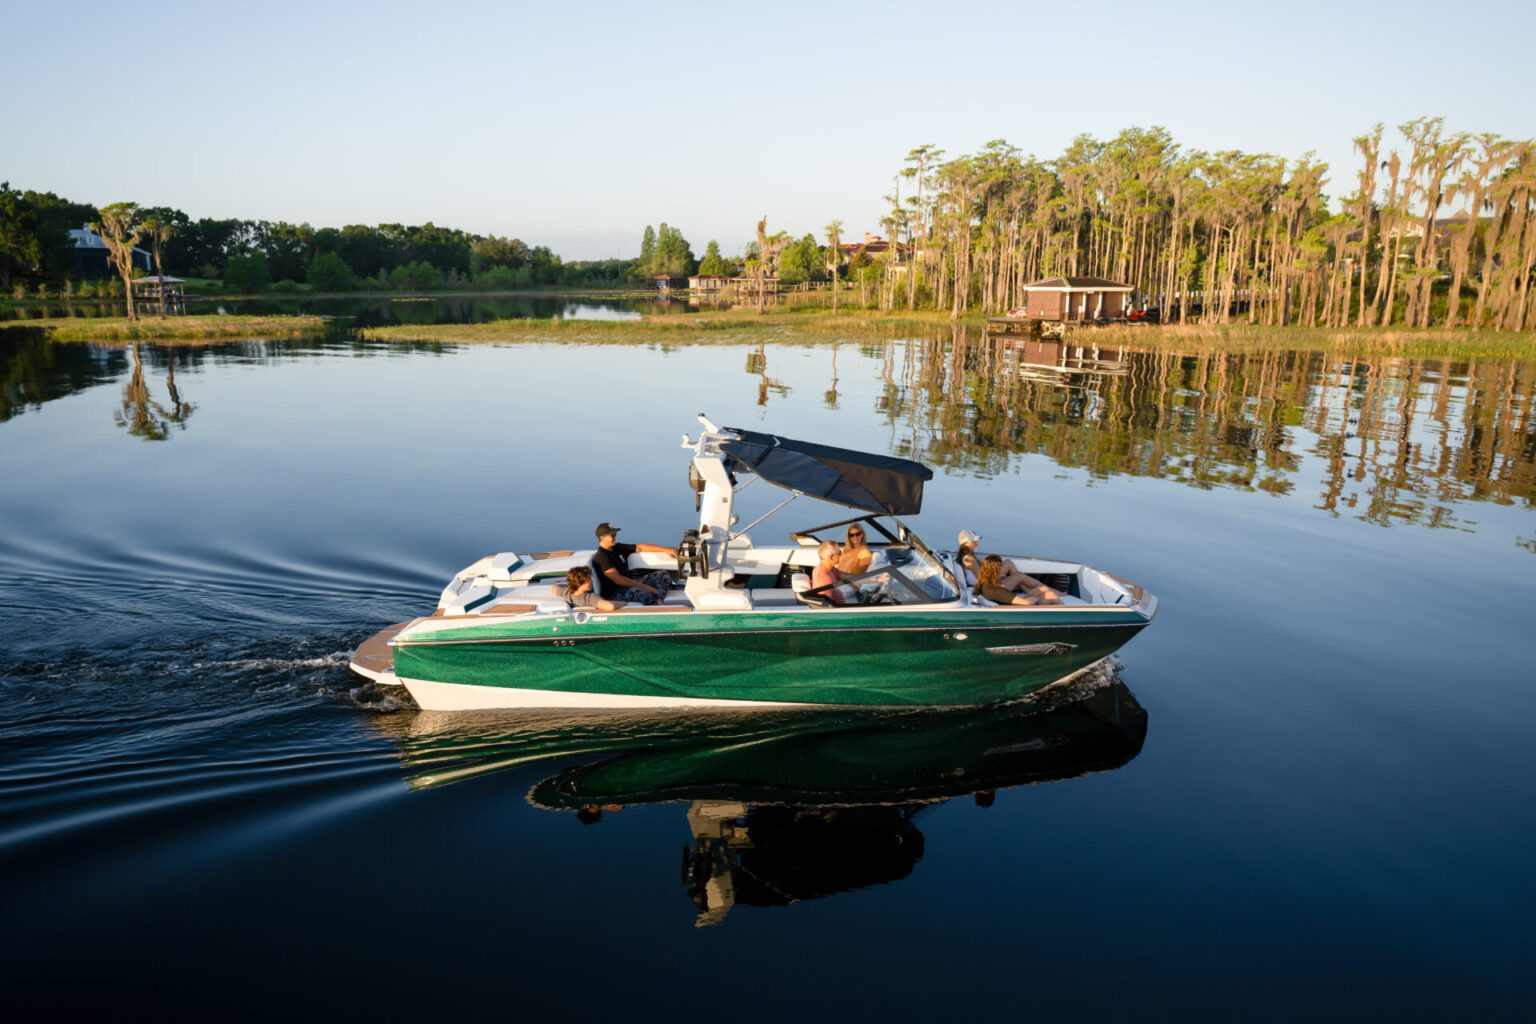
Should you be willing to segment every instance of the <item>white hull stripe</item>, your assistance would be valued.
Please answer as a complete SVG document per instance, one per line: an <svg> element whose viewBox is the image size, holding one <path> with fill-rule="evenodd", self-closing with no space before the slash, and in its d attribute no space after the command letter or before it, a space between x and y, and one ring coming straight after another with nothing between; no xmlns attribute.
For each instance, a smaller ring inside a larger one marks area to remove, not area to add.
<svg viewBox="0 0 1536 1024"><path fill-rule="evenodd" d="M557 691L448 683L403 678L399 680L423 710L445 711L526 708L605 708L620 709L704 707L775 707L784 708L818 706L797 702L758 701L683 697L669 697Z"/></svg>

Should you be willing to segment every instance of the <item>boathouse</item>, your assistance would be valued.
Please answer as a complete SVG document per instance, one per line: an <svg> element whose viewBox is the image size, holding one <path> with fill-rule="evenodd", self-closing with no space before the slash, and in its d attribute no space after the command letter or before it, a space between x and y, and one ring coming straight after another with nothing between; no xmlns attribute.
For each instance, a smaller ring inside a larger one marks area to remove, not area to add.
<svg viewBox="0 0 1536 1024"><path fill-rule="evenodd" d="M1095 277L1051 277L1024 285L1025 299L1022 316L1029 319L1067 323L1117 320L1125 318L1129 294L1134 290L1131 285Z"/></svg>
<svg viewBox="0 0 1536 1024"><path fill-rule="evenodd" d="M691 292L696 292L708 295L717 294L730 285L731 281L729 276L717 274L697 274L688 278L688 287Z"/></svg>
<svg viewBox="0 0 1536 1024"><path fill-rule="evenodd" d="M674 289L682 289L689 280L681 275L669 274L654 275L654 281L658 292L669 293Z"/></svg>
<svg viewBox="0 0 1536 1024"><path fill-rule="evenodd" d="M185 283L184 279L167 275L163 277L151 276L135 278L132 283L136 301L155 304L163 303L171 312L185 312Z"/></svg>

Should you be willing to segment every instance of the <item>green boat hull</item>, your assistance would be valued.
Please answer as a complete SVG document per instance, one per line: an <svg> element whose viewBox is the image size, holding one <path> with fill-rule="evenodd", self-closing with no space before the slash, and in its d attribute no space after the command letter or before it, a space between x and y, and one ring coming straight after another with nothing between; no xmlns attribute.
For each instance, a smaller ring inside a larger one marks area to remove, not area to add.
<svg viewBox="0 0 1536 1024"><path fill-rule="evenodd" d="M554 624L477 626L433 642L402 643L395 649L394 670L400 679L483 687L656 699L874 706L937 706L983 704L1025 696L1115 653L1147 624L1140 615L1063 612L1040 617L1039 624L1006 623L997 615L844 615L834 628L805 628L806 616L655 615L595 617L586 623L562 620Z"/></svg>

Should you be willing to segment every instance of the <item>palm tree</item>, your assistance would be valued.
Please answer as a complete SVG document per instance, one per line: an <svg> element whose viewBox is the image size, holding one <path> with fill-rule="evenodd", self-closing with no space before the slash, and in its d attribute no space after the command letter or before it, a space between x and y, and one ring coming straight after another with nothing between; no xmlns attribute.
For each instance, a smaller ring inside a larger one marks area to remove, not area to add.
<svg viewBox="0 0 1536 1024"><path fill-rule="evenodd" d="M143 222L142 227L147 237L152 242L152 253L159 282L159 315L163 318L166 314L166 283L162 260L161 249L162 243L169 241L172 234L172 228L169 222L157 216L152 216Z"/></svg>
<svg viewBox="0 0 1536 1024"><path fill-rule="evenodd" d="M823 229L828 242L832 276L832 312L836 313L838 306L838 274L841 257L841 240L842 220L833 220Z"/></svg>

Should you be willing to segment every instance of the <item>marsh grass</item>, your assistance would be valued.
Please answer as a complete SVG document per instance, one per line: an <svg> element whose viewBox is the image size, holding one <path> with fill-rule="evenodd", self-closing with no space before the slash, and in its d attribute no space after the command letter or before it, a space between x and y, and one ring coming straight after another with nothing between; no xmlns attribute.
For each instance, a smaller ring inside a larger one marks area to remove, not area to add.
<svg viewBox="0 0 1536 1024"><path fill-rule="evenodd" d="M1073 343L1157 351L1199 352L1203 351L1244 352L1285 350L1343 352L1359 355L1392 355L1410 358L1467 357L1536 359L1536 333L1430 329L1378 328L1338 328L1332 329L1246 325L1171 325L1120 325L1081 329L1069 335Z"/></svg>
<svg viewBox="0 0 1536 1024"><path fill-rule="evenodd" d="M215 316L146 317L133 322L123 317L93 319L61 319L24 321L23 326L48 330L53 340L64 342L82 342L102 344L126 344L137 341L200 343L210 341L235 341L256 338L289 337L319 335L327 332L332 318L310 315L270 316L219 315Z"/></svg>
<svg viewBox="0 0 1536 1024"><path fill-rule="evenodd" d="M917 328L927 330L952 323L946 315L833 314L819 310L776 311L761 315L733 310L687 314L655 314L635 320L550 320L512 319L470 324L396 325L363 328L357 333L368 341L421 341L475 343L564 340L615 343L643 343L657 341L721 340L721 336L751 340L789 333L812 332L825 335L829 341L851 333L874 333Z"/></svg>

